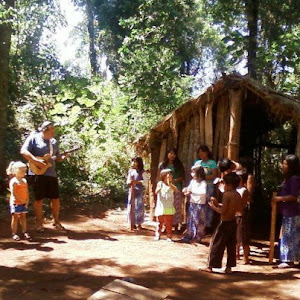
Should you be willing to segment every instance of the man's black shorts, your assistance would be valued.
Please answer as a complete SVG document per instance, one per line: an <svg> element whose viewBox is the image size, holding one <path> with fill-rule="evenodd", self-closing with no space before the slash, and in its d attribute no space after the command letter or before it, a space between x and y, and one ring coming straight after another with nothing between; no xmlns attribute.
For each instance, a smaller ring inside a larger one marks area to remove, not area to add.
<svg viewBox="0 0 300 300"><path fill-rule="evenodd" d="M32 186L34 191L35 197L35 201L43 200L45 198L54 199L59 198L59 191L58 178L56 177L41 175L35 175L33 176L29 176L29 182Z"/></svg>

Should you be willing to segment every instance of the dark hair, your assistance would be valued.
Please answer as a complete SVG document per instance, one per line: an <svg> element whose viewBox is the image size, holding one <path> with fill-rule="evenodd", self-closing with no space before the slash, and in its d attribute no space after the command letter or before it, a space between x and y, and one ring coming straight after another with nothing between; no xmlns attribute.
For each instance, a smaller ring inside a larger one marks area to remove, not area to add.
<svg viewBox="0 0 300 300"><path fill-rule="evenodd" d="M296 175L300 176L300 166L299 159L296 155L292 154L288 154L285 158L284 160L286 160L288 167L288 171L286 175L285 173L285 177L288 178L294 175Z"/></svg>
<svg viewBox="0 0 300 300"><path fill-rule="evenodd" d="M137 162L137 169L138 171L142 171L144 170L144 166L142 158L138 156L137 156L133 158L132 157L132 162Z"/></svg>
<svg viewBox="0 0 300 300"><path fill-rule="evenodd" d="M234 172L232 172L224 176L223 181L224 179L225 184L232 185L232 186L235 190L239 185L240 181L240 177Z"/></svg>
<svg viewBox="0 0 300 300"><path fill-rule="evenodd" d="M234 172L239 176L242 181L243 184L247 182L248 178L248 173L244 171L239 171L241 170Z"/></svg>
<svg viewBox="0 0 300 300"><path fill-rule="evenodd" d="M212 154L211 151L210 151L208 146L204 145L200 145L197 151L197 155L201 149L202 153L203 152L207 153L208 158L210 159L212 158Z"/></svg>
<svg viewBox="0 0 300 300"><path fill-rule="evenodd" d="M247 174L248 173L251 173L252 175L253 171L253 160L252 158L247 156L248 157L241 157L239 160L239 162L242 167L242 168L246 169Z"/></svg>
<svg viewBox="0 0 300 300"><path fill-rule="evenodd" d="M162 169L160 174L160 178L162 182L164 179L169 173L173 175L172 171L169 169ZM168 172L165 171L168 170ZM166 172L161 172L164 171Z"/></svg>
<svg viewBox="0 0 300 300"><path fill-rule="evenodd" d="M173 163L174 167L175 170L179 171L179 177L184 177L184 169L183 165L178 157L177 153L177 149L175 148L171 148L166 151L164 162L159 165L160 170L168 168L169 161L168 159L168 155L170 152L174 152L175 154L175 158Z"/></svg>
<svg viewBox="0 0 300 300"><path fill-rule="evenodd" d="M224 158L218 161L218 168L221 173L222 173L232 168L234 164L231 160L227 158Z"/></svg>
<svg viewBox="0 0 300 300"><path fill-rule="evenodd" d="M204 168L201 166L200 166L198 167L195 169L194 169L196 177L197 178L204 180L205 180L205 176L206 178Z"/></svg>

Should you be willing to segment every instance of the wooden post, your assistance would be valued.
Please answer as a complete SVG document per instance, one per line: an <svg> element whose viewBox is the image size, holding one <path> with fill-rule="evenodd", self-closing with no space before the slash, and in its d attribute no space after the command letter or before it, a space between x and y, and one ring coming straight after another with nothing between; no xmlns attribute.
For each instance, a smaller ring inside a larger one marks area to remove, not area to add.
<svg viewBox="0 0 300 300"><path fill-rule="evenodd" d="M212 116L212 112L213 104L214 103L210 102L206 104L205 113L205 143L209 148L212 152L213 140L213 131Z"/></svg>
<svg viewBox="0 0 300 300"><path fill-rule="evenodd" d="M273 198L277 196L277 193L274 192L271 202L271 217L270 236L269 261L271 263L273 263L274 254L275 238L276 223L277 207L277 202L274 201Z"/></svg>
<svg viewBox="0 0 300 300"><path fill-rule="evenodd" d="M153 187L152 181L151 178L148 182L148 186L149 200L149 219L152 221L154 219L154 215L155 201Z"/></svg>
<svg viewBox="0 0 300 300"><path fill-rule="evenodd" d="M199 126L200 142L199 140L200 145L206 144L205 143L205 118L203 109L200 103L199 110Z"/></svg>
<svg viewBox="0 0 300 300"><path fill-rule="evenodd" d="M165 139L163 139L160 149L159 159L159 163L163 162L165 158L167 147L167 140ZM160 170L158 169L157 168L157 173L155 178L157 179L158 178L160 174Z"/></svg>
<svg viewBox="0 0 300 300"><path fill-rule="evenodd" d="M229 159L237 161L239 157L239 150L240 136L242 108L242 102L243 90L241 89L229 89L229 93L230 113L230 127L229 131L228 152L228 157Z"/></svg>
<svg viewBox="0 0 300 300"><path fill-rule="evenodd" d="M150 188L151 186L151 192L149 189L149 194L150 200L149 198L150 206L150 216L154 217L154 210L156 202L155 190L159 172L158 170L158 166L160 162L160 157L162 148L159 148L159 144L155 144L151 149L151 155L150 162L151 160L150 171L150 179L151 183L149 187ZM154 220L153 219L149 219L152 220Z"/></svg>
<svg viewBox="0 0 300 300"><path fill-rule="evenodd" d="M189 118L186 122L185 129L185 134L183 144L183 148L182 153L183 151L184 156L180 157L182 163L185 169L185 170L189 170L190 167L189 162L188 154L189 146L190 136L191 122Z"/></svg>
<svg viewBox="0 0 300 300"><path fill-rule="evenodd" d="M194 148L192 156L193 156L193 160L196 159L197 153L196 153L198 148L200 144L200 140L199 123L199 115L196 111L193 115L194 123L194 131L195 129L194 138L194 144L193 148Z"/></svg>
<svg viewBox="0 0 300 300"><path fill-rule="evenodd" d="M221 98L217 103L217 112L216 117L215 132L213 148L211 150L213 154L213 159L216 161L219 153L219 149L220 145L222 142L221 138L222 138L224 130L223 126L224 122L223 120L224 118L224 98Z"/></svg>
<svg viewBox="0 0 300 300"><path fill-rule="evenodd" d="M295 153L298 157L299 159L300 157L300 120L298 120L297 133L297 144L296 146Z"/></svg>

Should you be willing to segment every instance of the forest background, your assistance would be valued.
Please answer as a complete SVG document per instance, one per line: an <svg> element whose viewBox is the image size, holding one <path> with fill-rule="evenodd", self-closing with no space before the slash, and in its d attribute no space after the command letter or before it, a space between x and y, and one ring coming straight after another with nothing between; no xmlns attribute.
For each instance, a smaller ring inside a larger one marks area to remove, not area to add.
<svg viewBox="0 0 300 300"><path fill-rule="evenodd" d="M63 64L59 60L53 37L66 24L66 20L60 6L63 0L0 0L0 155L1 195L5 196L5 170L10 160L22 159L19 153L20 147L26 136L44 120L49 119L57 123L57 135L63 150L81 146L81 150L75 153L69 161L58 165L62 194L78 196L101 196L124 201L126 192L125 179L134 150L129 146L136 138L144 133L165 115L201 91L208 84L220 77L223 72L245 71L253 78L279 91L299 97L300 61L300 2L296 0L172 0L165 1L149 0L72 0L75 7L82 12L83 18L72 33L73 37L82 40L73 60ZM78 63L83 57L89 63L84 67ZM270 170L271 161L267 164L269 177L275 177ZM275 141L279 134L284 135L284 130L272 136ZM269 178L265 178L266 186ZM265 159L275 159L271 156Z"/></svg>

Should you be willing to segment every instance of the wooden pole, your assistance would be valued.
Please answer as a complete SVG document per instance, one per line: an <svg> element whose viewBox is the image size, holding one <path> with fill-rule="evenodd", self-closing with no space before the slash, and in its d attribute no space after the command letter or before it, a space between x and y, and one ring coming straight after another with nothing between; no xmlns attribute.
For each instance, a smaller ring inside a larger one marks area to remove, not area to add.
<svg viewBox="0 0 300 300"><path fill-rule="evenodd" d="M297 132L297 143L295 151L295 153L300 159L300 120L298 121Z"/></svg>
<svg viewBox="0 0 300 300"><path fill-rule="evenodd" d="M276 223L277 207L277 202L274 201L273 198L277 196L277 194L278 193L274 192L271 203L272 210L271 211L271 218L270 237L270 241L269 258L269 262L272 263L273 263L274 254L275 238Z"/></svg>
<svg viewBox="0 0 300 300"><path fill-rule="evenodd" d="M238 161L239 155L240 132L241 127L242 113L242 106L243 90L241 89L235 90L237 89L229 89L229 93L230 115L230 125L228 145L228 158L232 160Z"/></svg>
<svg viewBox="0 0 300 300"><path fill-rule="evenodd" d="M134 190L134 185L135 184L131 183L131 193L130 210L130 229L133 230L135 225L135 207Z"/></svg>

